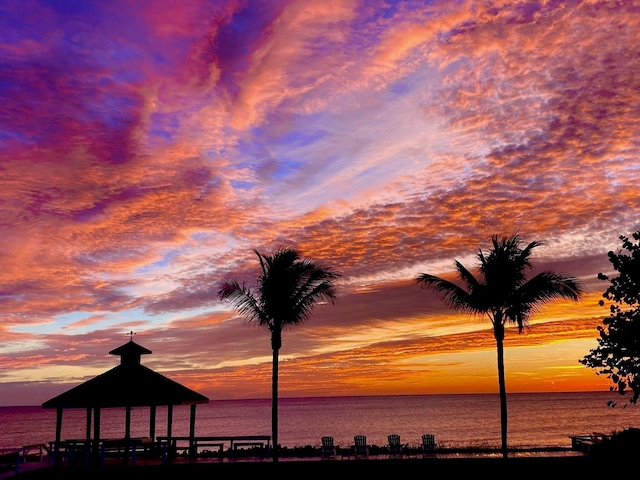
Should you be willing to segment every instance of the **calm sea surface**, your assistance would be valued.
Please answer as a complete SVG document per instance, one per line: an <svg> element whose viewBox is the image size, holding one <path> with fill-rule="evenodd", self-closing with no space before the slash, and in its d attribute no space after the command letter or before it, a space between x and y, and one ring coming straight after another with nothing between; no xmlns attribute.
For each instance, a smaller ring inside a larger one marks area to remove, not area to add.
<svg viewBox="0 0 640 480"><path fill-rule="evenodd" d="M424 433L433 433L441 446L500 446L499 398L497 394L473 395L379 396L367 397L284 398L280 400L280 444L288 447L312 445L319 446L321 435L333 436L338 445L351 445L355 434L365 434L370 445L387 445L387 434L398 433L404 443L417 444ZM618 394L606 392L510 394L508 398L509 418L509 445L525 447L570 446L570 435L586 434L596 431L609 433L631 427L640 427L640 407L635 405L612 408L606 405L607 400L623 400ZM196 436L254 435L270 435L270 399L214 401L197 407ZM0 448L46 443L55 439L55 411L34 407L0 407ZM101 436L107 438L124 436L125 409L107 409L102 411ZM64 410L62 438L84 438L86 419L84 410ZM131 436L149 436L149 409L137 408L132 411ZM189 427L189 406L174 407L173 436L187 436ZM157 408L156 435L166 435L166 408Z"/></svg>

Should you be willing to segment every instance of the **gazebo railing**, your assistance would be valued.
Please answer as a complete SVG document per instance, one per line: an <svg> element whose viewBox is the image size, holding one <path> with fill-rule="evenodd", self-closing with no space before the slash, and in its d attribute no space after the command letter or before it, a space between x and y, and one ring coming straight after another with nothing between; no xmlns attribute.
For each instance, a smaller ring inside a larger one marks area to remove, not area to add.
<svg viewBox="0 0 640 480"><path fill-rule="evenodd" d="M88 440L84 439L69 439L56 443L55 441L49 442L49 447L51 462L56 465L81 466L87 466L93 461L99 461L100 465L104 466L107 458L118 458L135 465L139 454L143 454L146 458L151 452L153 445L151 438L147 437L137 437L133 438L103 439L98 440L98 452L94 447L95 443L93 439Z"/></svg>

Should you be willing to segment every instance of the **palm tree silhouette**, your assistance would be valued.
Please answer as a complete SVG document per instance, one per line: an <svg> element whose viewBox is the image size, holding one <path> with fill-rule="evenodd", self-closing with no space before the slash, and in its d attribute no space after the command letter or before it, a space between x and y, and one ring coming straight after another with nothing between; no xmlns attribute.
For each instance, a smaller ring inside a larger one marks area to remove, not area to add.
<svg viewBox="0 0 640 480"><path fill-rule="evenodd" d="M487 315L492 324L497 346L498 377L500 394L502 455L507 458L507 405L505 379L503 345L505 334L505 322L517 324L519 333L523 332L529 318L539 307L551 301L563 298L578 301L583 293L582 283L576 278L547 271L539 273L526 281L526 272L532 268L529 258L533 249L541 245L541 242L534 241L523 247L520 237L515 234L501 239L494 235L491 240L493 248L486 254L480 249L478 254L480 279L475 278L460 262L455 261L457 273L465 288L439 277L425 273L418 276L416 280L421 287L429 289L440 295L445 303L454 310L474 314Z"/></svg>
<svg viewBox="0 0 640 480"><path fill-rule="evenodd" d="M308 320L315 306L326 301L334 303L337 296L334 280L340 275L330 269L311 260L302 258L298 249L281 247L277 247L272 255L266 255L253 250L258 257L261 269L255 289L251 289L244 284L240 284L235 280L226 280L222 282L218 293L219 299L228 301L237 313L247 321L267 328L271 334L271 344L273 352L272 369L272 419L273 461L278 463L278 365L279 351L282 345L282 332L284 328L297 326Z"/></svg>

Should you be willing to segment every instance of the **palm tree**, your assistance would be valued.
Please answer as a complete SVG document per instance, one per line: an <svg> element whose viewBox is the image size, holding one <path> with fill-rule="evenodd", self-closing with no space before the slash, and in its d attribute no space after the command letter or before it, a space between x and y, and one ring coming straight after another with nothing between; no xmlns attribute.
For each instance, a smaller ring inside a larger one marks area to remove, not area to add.
<svg viewBox="0 0 640 480"><path fill-rule="evenodd" d="M334 303L337 296L334 280L340 275L309 259L303 259L296 248L277 247L272 255L265 255L253 249L259 260L261 269L255 289L251 289L244 284L240 284L235 280L226 280L222 282L218 293L219 299L228 301L239 315L249 322L267 328L271 334L271 344L273 352L272 369L272 434L274 450L273 461L278 463L278 365L279 351L282 345L282 332L284 328L297 326L308 320L315 306L326 301Z"/></svg>
<svg viewBox="0 0 640 480"><path fill-rule="evenodd" d="M458 276L465 288L431 274L421 274L416 279L418 284L439 294L447 305L457 311L488 316L492 324L497 346L498 377L500 394L502 455L507 458L507 409L503 345L505 334L505 326L507 322L517 324L519 333L523 332L529 318L539 307L551 301L563 298L578 301L582 295L583 287L580 281L576 278L547 271L543 271L526 281L526 271L532 268L530 257L533 249L541 245L541 242L534 241L523 247L518 234L500 239L495 234L492 238L493 248L486 254L480 249L478 254L480 279L475 278L460 262L454 261Z"/></svg>

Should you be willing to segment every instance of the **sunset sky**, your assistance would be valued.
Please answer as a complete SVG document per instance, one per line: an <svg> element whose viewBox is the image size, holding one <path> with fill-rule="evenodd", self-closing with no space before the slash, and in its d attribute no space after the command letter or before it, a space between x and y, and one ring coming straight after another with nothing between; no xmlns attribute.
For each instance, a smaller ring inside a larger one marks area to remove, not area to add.
<svg viewBox="0 0 640 480"><path fill-rule="evenodd" d="M271 352L268 332L242 322L215 294L225 277L251 282L259 267L253 249L269 253L275 245L291 245L340 273L337 304L319 306L308 324L284 333L280 374L280 396L316 396L498 392L495 342L487 319L455 314L413 280L420 273L451 275L454 259L472 268L479 248L489 249L491 236L519 233L524 241L543 240L532 256L534 266L580 277L587 290L581 303L554 303L534 315L528 332L507 331L505 355L508 392L607 390L609 381L577 362L596 345L597 327L609 311L597 303L607 285L595 276L610 269L606 251L620 248L619 237L640 229L640 1L266 0L6 0L0 6L0 405L36 405L118 364L108 352L130 339L153 351L143 363L213 399L270 397Z"/></svg>

